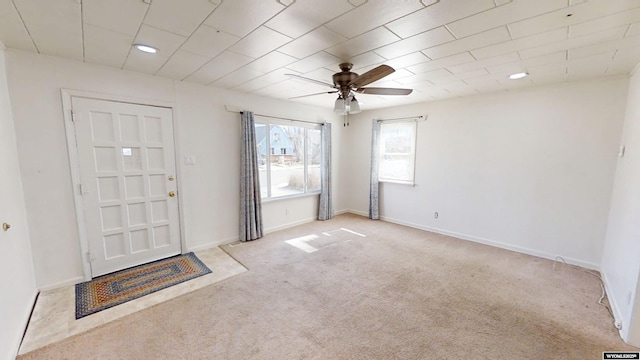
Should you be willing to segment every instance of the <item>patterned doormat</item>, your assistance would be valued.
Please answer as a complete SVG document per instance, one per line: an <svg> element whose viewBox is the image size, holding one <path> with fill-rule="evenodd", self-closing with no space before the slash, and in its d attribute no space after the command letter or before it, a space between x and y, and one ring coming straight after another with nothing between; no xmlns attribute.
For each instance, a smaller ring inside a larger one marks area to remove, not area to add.
<svg viewBox="0 0 640 360"><path fill-rule="evenodd" d="M211 270L192 253L188 253L157 261L94 278L93 280L76 285L76 319L98 312L157 291L212 272Z"/></svg>

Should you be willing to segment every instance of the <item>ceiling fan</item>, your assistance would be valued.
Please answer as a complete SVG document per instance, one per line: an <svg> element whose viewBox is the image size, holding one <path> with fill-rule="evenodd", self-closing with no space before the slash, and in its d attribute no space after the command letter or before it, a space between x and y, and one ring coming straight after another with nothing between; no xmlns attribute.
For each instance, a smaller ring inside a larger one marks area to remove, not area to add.
<svg viewBox="0 0 640 360"><path fill-rule="evenodd" d="M299 96L290 98L292 99L323 94L339 93L334 106L334 111L341 113L355 113L360 112L359 104L355 97L355 93L364 94L387 95L408 95L414 90L410 89L387 88L373 87L363 87L369 84L389 75L395 71L393 68L387 65L381 65L370 70L360 75L350 71L353 65L350 63L341 63L339 65L341 72L336 73L332 76L333 84L308 78L294 74L285 74L285 75L299 79L330 87L336 90Z"/></svg>

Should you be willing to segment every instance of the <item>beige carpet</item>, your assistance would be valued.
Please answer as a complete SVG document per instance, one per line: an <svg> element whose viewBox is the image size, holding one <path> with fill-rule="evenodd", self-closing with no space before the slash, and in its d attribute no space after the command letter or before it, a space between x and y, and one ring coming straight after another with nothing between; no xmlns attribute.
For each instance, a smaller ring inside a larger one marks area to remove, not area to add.
<svg viewBox="0 0 640 360"><path fill-rule="evenodd" d="M353 215L341 215L330 221L313 223L271 234L258 241L223 248L250 270L245 273L136 313L63 341L23 355L19 359L276 359L548 359L601 359L603 350L636 350L620 341L607 309L597 304L601 291L598 278L579 268L560 264L553 270L554 262ZM307 244L319 250L308 253L283 241L312 234L319 236Z"/></svg>

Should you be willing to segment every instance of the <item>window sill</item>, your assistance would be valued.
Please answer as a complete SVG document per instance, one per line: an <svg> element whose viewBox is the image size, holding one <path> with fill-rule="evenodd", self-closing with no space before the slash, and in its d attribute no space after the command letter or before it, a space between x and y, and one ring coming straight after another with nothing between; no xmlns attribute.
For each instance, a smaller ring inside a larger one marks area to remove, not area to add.
<svg viewBox="0 0 640 360"><path fill-rule="evenodd" d="M277 202L281 200L288 200L309 197L321 195L320 194L319 190L318 192L311 192L300 194L291 195L283 196L272 198L262 198L261 202L264 204L265 203L270 203Z"/></svg>
<svg viewBox="0 0 640 360"><path fill-rule="evenodd" d="M398 180L390 179L379 179L378 181L381 183L388 183L399 184L404 185L415 186L415 182L411 181Z"/></svg>

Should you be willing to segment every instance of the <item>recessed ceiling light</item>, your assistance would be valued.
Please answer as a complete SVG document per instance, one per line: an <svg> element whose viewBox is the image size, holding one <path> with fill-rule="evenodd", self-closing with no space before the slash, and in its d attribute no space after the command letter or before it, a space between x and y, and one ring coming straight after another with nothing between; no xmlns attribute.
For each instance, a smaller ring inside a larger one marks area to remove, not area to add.
<svg viewBox="0 0 640 360"><path fill-rule="evenodd" d="M147 45L141 44L135 44L134 47L141 51L148 53L154 54L158 52L158 49L155 48Z"/></svg>
<svg viewBox="0 0 640 360"><path fill-rule="evenodd" d="M517 73L509 75L509 79L510 79L514 80L523 78L529 75L529 73L525 72L520 72L522 73Z"/></svg>

